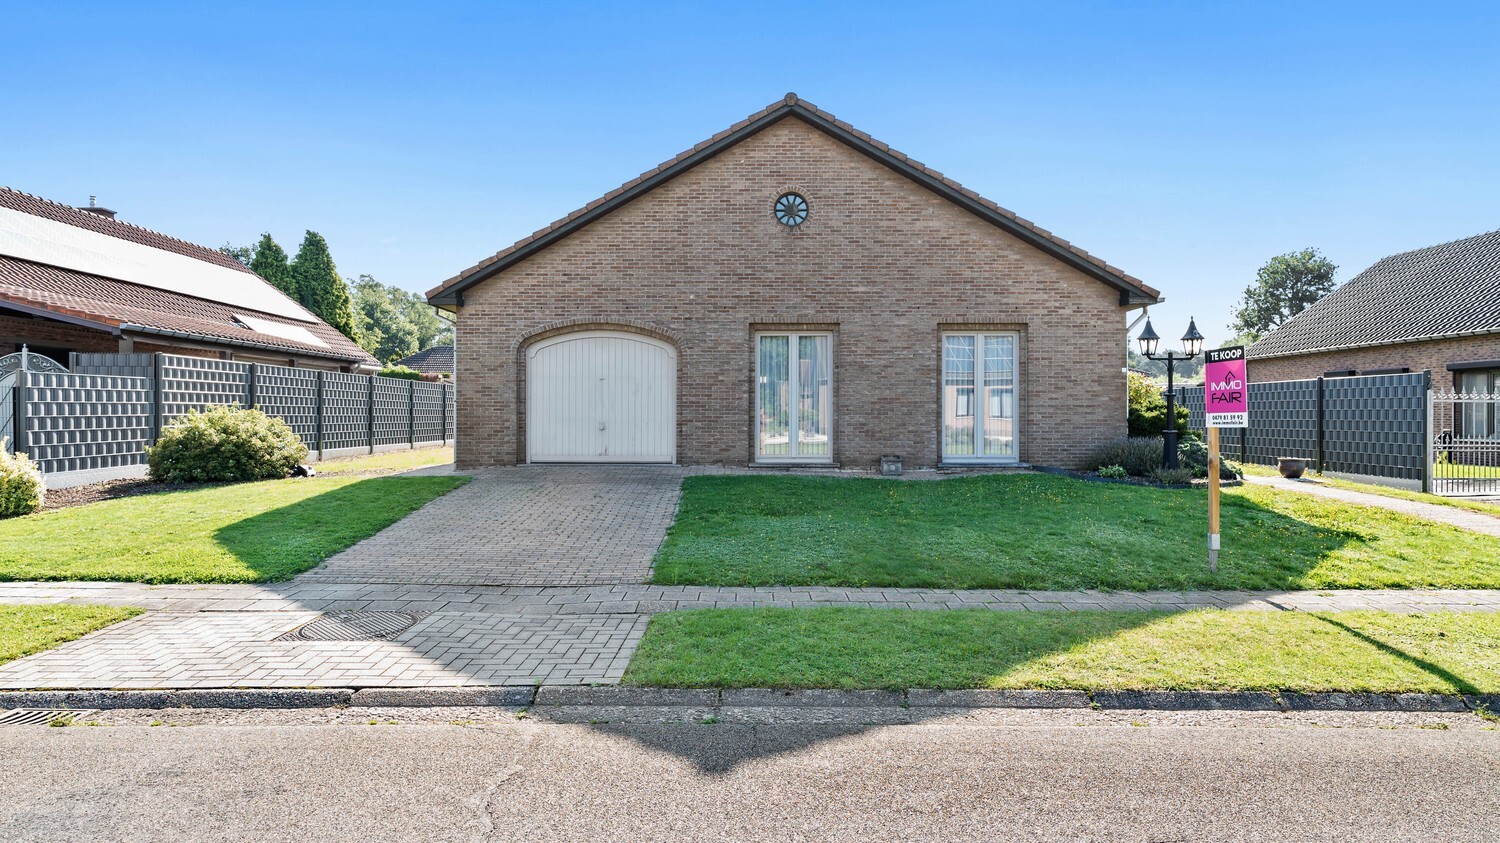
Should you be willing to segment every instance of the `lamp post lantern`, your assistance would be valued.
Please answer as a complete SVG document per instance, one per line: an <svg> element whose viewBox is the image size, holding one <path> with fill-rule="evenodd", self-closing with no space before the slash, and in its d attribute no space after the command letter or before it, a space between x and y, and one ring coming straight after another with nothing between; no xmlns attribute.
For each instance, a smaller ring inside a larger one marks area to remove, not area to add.
<svg viewBox="0 0 1500 843"><path fill-rule="evenodd" d="M1191 318L1187 331L1182 338L1183 355L1176 355L1170 349L1159 355L1160 338L1154 330L1148 317L1145 326L1137 338L1143 355L1149 359L1165 361L1167 370L1167 388L1164 395L1166 403L1166 427L1163 434L1163 465L1169 469L1179 468L1178 451L1178 431L1176 425L1174 379L1174 367L1176 362L1183 362L1197 357L1201 352L1204 339L1196 327L1195 321Z"/></svg>

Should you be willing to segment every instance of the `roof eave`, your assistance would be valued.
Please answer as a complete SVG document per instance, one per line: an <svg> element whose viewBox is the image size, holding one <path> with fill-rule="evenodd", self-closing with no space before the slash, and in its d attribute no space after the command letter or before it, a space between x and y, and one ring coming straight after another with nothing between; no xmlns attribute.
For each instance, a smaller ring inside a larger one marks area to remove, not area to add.
<svg viewBox="0 0 1500 843"><path fill-rule="evenodd" d="M888 167L917 184L936 193L1052 257L1119 291L1121 307L1140 306L1163 302L1158 291L1136 285L1090 261L985 203L974 192L958 189L900 157L860 133L827 118L796 100L782 105L729 132L614 195L595 204L515 250L431 290L427 295L428 304L451 311L461 307L463 291L501 272L733 146L787 118L796 117L825 134Z"/></svg>
<svg viewBox="0 0 1500 843"><path fill-rule="evenodd" d="M1250 360L1263 360L1302 356L1377 347L1439 341L1477 336L1500 335L1500 328L1494 327L1464 331L1450 332L1425 336L1354 343L1310 349L1270 353L1255 353L1253 345L1247 352L1246 357Z"/></svg>
<svg viewBox="0 0 1500 843"><path fill-rule="evenodd" d="M169 337L205 343L217 346L247 347L265 351L272 351L284 354L330 360L353 365L361 364L376 365L372 360L348 355L341 355L333 351L321 352L308 349L296 348L242 339L232 339L131 323L124 323L119 326L119 332L125 332Z"/></svg>

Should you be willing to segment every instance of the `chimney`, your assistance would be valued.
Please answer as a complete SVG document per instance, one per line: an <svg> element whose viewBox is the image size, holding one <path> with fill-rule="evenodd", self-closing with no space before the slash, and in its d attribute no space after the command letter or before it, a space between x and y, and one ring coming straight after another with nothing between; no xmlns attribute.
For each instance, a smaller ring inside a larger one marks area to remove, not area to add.
<svg viewBox="0 0 1500 843"><path fill-rule="evenodd" d="M79 208L79 210L94 214L109 219L114 219L116 215L116 211L96 205L96 196L91 195L89 198L89 204L87 207Z"/></svg>

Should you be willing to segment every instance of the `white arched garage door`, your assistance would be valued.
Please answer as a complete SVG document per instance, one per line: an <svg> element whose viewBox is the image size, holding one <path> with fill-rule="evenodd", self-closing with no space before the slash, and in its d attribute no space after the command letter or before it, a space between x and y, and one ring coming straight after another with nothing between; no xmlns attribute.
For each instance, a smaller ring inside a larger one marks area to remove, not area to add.
<svg viewBox="0 0 1500 843"><path fill-rule="evenodd" d="M667 343L641 335L621 332L588 331L564 335L536 342L527 348L527 457L530 462L615 462L672 463L675 457L675 350Z"/></svg>

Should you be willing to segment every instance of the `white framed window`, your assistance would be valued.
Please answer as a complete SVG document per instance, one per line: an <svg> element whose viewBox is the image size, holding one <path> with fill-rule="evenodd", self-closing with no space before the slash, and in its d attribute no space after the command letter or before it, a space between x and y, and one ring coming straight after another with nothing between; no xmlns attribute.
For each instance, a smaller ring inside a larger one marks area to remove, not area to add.
<svg viewBox="0 0 1500 843"><path fill-rule="evenodd" d="M755 458L759 462L832 462L833 401L832 380L832 334L824 332L784 332L756 334Z"/></svg>
<svg viewBox="0 0 1500 843"><path fill-rule="evenodd" d="M944 462L1009 463L1018 461L1017 399L1017 352L1019 336L1012 332L953 332L942 335L942 458Z"/></svg>

